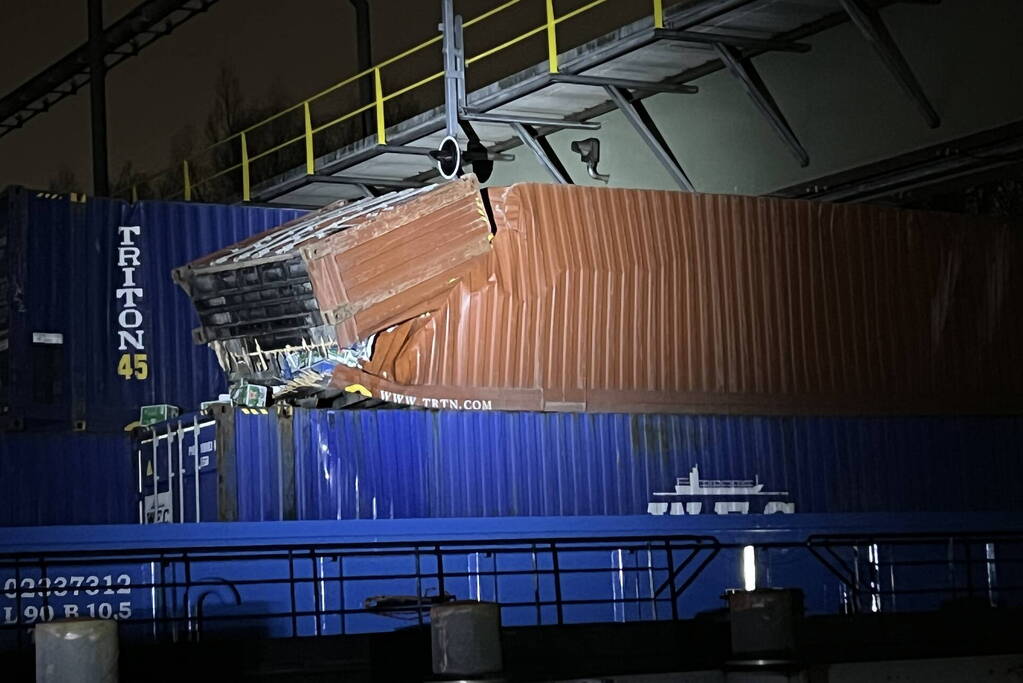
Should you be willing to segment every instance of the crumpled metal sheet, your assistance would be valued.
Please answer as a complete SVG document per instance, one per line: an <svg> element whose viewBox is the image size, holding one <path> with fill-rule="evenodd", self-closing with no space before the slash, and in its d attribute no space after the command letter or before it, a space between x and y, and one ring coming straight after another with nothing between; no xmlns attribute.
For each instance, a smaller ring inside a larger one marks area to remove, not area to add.
<svg viewBox="0 0 1023 683"><path fill-rule="evenodd" d="M316 299L308 267L320 267L321 296L329 301L330 266L316 266L336 243L345 246L349 229L364 236L363 225L372 230L390 229L412 219L423 225L434 211L442 221L449 201L478 215L482 202L475 178L459 183L410 189L349 203L339 202L189 263L175 271L175 279L191 298L201 320L195 339L209 344L231 380L275 387L275 394L315 393L325 389L331 375L326 365L362 362L349 357L359 355L351 348L373 337L348 335L349 342L339 345L333 324L324 324L325 317L335 321L348 317L345 312L369 305L366 300L349 300L347 292L339 292L324 309ZM372 269L374 254L361 251L356 275ZM481 223L489 235L489 226L484 216ZM419 243L413 251L422 251L424 243ZM401 272L405 262L393 272Z"/></svg>
<svg viewBox="0 0 1023 683"><path fill-rule="evenodd" d="M317 242L303 250L314 291L325 321L336 324L339 345L350 346L380 330L405 321L408 317L435 309L455 285L475 269L481 272L490 251L491 228L477 181L473 176L446 184L411 201L396 205L388 212Z"/></svg>
<svg viewBox="0 0 1023 683"><path fill-rule="evenodd" d="M1023 292L1020 232L1005 224L957 215L762 198L532 184L490 190L496 232L489 249L483 249L483 218L467 209L392 226L386 221L336 235L329 258L313 249L310 272L320 307L335 313L339 337L354 340L378 332L372 360L360 368L336 367L334 386L360 389L388 401L429 408L653 412L745 412L760 413L1009 412L1021 409L1023 371L1016 360L1023 336L1016 303ZM432 200L425 194L402 208Z"/></svg>

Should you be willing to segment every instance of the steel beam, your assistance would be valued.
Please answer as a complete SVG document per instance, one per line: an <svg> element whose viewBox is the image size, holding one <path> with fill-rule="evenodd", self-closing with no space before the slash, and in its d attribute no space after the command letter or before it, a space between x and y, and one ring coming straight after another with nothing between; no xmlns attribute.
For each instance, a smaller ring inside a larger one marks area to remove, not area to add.
<svg viewBox="0 0 1023 683"><path fill-rule="evenodd" d="M145 0L104 30L101 40L105 56L105 67L107 72L131 56L123 54L125 47L135 41L135 47L128 51L133 55L186 21L209 8L218 0ZM34 106L51 95L58 96L50 102L51 106L61 99L75 92L89 81L88 67L91 61L90 45L87 41L17 88L0 98L0 119L5 125L0 131L0 137L20 127L33 117L48 110ZM166 29L156 34L152 28L165 25Z"/></svg>
<svg viewBox="0 0 1023 683"><path fill-rule="evenodd" d="M362 177L352 176L336 176L330 175L314 174L307 177L310 183L338 184L359 186L366 185L371 186L403 189L423 187L425 184L420 182L396 179Z"/></svg>
<svg viewBox="0 0 1023 683"><path fill-rule="evenodd" d="M388 153L408 155L414 155L429 156L436 151L434 148L425 147L383 144L385 145L376 145L375 149L382 153Z"/></svg>
<svg viewBox="0 0 1023 683"><path fill-rule="evenodd" d="M722 62L733 76L742 84L748 95L776 132L786 144L802 166L806 167L810 160L807 152L798 139L757 70L750 60L744 57L738 49L729 45L717 44L715 48Z"/></svg>
<svg viewBox="0 0 1023 683"><path fill-rule="evenodd" d="M929 127L935 128L941 125L940 117L931 103L909 64L899 48L876 8L863 0L839 0L846 13L875 50L888 69L912 100L924 117Z"/></svg>
<svg viewBox="0 0 1023 683"><path fill-rule="evenodd" d="M594 76L558 73L550 75L550 80L554 83L603 87L610 86L634 90L639 90L647 92L666 93L693 94L699 91L696 86L672 83L657 83L629 79L609 78Z"/></svg>
<svg viewBox="0 0 1023 683"><path fill-rule="evenodd" d="M381 192L377 190L366 184L359 183L355 185L361 190L365 198L374 198L380 196Z"/></svg>
<svg viewBox="0 0 1023 683"><path fill-rule="evenodd" d="M459 131L459 112L466 104L465 87L465 64L462 17L455 13L454 0L442 0L442 21L440 26L443 36L444 82L444 98L446 129L447 136L455 138Z"/></svg>
<svg viewBox="0 0 1023 683"><path fill-rule="evenodd" d="M107 136L106 86L106 70L104 37L103 0L88 0L88 13L91 144L93 192L96 196L109 197L108 145ZM48 110L51 104L48 97L42 97L42 111Z"/></svg>
<svg viewBox="0 0 1023 683"><path fill-rule="evenodd" d="M648 146L658 160L672 176L679 186L688 191L695 191L693 184L684 171L642 103L631 99L625 90L612 86L606 86L605 89L611 99Z"/></svg>
<svg viewBox="0 0 1023 683"><path fill-rule="evenodd" d="M900 196L910 192L928 191L949 186L959 187L980 182L991 174L997 173L1003 176L1011 169L1023 166L1023 120L1010 124L917 150L894 158L869 164L847 171L820 177L770 192L771 196L839 202L850 201L872 201L883 198Z"/></svg>
<svg viewBox="0 0 1023 683"><path fill-rule="evenodd" d="M810 44L784 40L755 38L716 33L666 29L657 29L654 36L659 39L703 45L712 48L718 44L722 44L738 48L804 53L810 51Z"/></svg>
<svg viewBox="0 0 1023 683"><path fill-rule="evenodd" d="M573 184L571 177L546 138L537 134L536 130L531 125L520 123L513 123L512 128L523 143L530 148L540 162L557 182L561 184Z"/></svg>
<svg viewBox="0 0 1023 683"><path fill-rule="evenodd" d="M483 113L467 110L462 113L460 118L466 121L484 123L506 124L511 125L520 124L528 126L548 126L567 129L574 129L595 130L600 129L601 124L596 122L584 122L561 119L551 119L539 117L511 115L512 114Z"/></svg>
<svg viewBox="0 0 1023 683"><path fill-rule="evenodd" d="M233 206L245 206L271 208L288 208L306 211L316 211L322 209L324 206L287 202L235 202Z"/></svg>
<svg viewBox="0 0 1023 683"><path fill-rule="evenodd" d="M356 14L356 37L358 64L358 72L368 72L373 65L372 50L372 27L370 11L368 0L349 0ZM370 73L359 79L361 105L365 105L374 101L374 90L373 75ZM363 135L367 137L372 134L374 123L374 114L371 110L363 113L360 118L363 126Z"/></svg>

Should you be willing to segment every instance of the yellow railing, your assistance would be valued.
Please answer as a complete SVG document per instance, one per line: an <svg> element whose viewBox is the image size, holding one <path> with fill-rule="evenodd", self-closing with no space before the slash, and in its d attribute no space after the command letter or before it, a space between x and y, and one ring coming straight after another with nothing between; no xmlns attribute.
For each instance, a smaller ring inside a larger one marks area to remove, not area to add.
<svg viewBox="0 0 1023 683"><path fill-rule="evenodd" d="M199 188L230 173L241 172L243 202L251 199L251 165L261 159L292 145L304 142L305 167L308 175L315 174L314 138L317 134L362 114L374 111L377 142L382 145L387 143L385 103L444 77L443 70L390 92L384 92L381 71L443 40L440 34L337 83L299 102L212 144L181 163L181 189L169 197L191 201L194 192ZM611 0L594 0L562 15L556 15L555 0L542 0L545 4L545 20L543 24L472 56L466 56L466 66L472 65L542 33L546 33L549 68L552 73L559 72L557 26ZM370 76L373 80L373 101L356 108L317 126L312 123L311 105L330 94ZM299 110L303 111L303 133L251 155L248 142L252 133L281 118ZM232 143L237 144L240 161L200 179L191 179L191 172L199 167L194 161ZM462 24L464 28L471 28L526 0L508 0ZM663 0L646 0L652 3L652 21L655 28L664 28ZM150 182L173 173L173 168L146 179ZM133 197L138 197L137 186L133 185L129 188L118 188L122 192L130 191Z"/></svg>

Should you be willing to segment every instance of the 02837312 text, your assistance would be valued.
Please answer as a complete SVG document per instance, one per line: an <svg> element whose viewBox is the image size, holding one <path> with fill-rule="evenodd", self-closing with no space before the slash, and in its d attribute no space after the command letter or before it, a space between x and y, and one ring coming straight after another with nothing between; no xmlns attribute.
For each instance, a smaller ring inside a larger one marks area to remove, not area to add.
<svg viewBox="0 0 1023 683"><path fill-rule="evenodd" d="M4 624L29 624L54 620L72 618L130 619L133 613L132 596L132 580L130 574L100 574L59 575L44 577L8 577L3 580L3 600L0 604L0 618Z"/></svg>

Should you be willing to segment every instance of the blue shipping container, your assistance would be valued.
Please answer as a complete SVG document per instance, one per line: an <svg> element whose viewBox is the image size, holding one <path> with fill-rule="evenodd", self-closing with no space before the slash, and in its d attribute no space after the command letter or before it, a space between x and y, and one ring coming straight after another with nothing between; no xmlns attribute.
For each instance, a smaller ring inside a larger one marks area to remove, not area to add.
<svg viewBox="0 0 1023 683"><path fill-rule="evenodd" d="M132 497L124 495L125 487L131 490L135 482L131 440L128 434L9 433L0 435L0 526L21 526L87 524L124 524L136 521L137 515Z"/></svg>
<svg viewBox="0 0 1023 683"><path fill-rule="evenodd" d="M121 642L213 636L277 637L354 634L407 628L415 612L366 610L383 596L438 596L501 602L504 626L669 619L688 616L723 607L722 592L742 585L742 546L755 544L759 585L803 588L809 613L908 612L937 609L949 597L969 594L1009 609L1021 606L1018 558L1022 547L1019 515L884 515L800 515L794 518L656 517L602 517L316 522L133 527L29 529L8 529L0 541L6 567L0 570L0 615L5 625L26 627L56 618L95 617L118 619ZM855 594L813 554L809 540L855 533L860 538L830 546L843 561ZM0 630L0 649L31 646L30 633ZM879 552L868 552L863 539L880 537ZM691 582L673 600L667 586ZM718 551L710 544L690 545L695 537L725 545ZM912 540L912 534L942 534ZM905 542L886 543L883 534ZM150 562L159 548L161 561Z"/></svg>
<svg viewBox="0 0 1023 683"><path fill-rule="evenodd" d="M189 299L172 280L171 271L182 264L297 217L302 212L286 209L146 201L124 207L116 222L106 215L104 202L88 202L79 206L86 214L79 227L84 244L76 253L82 254L83 276L74 279L84 285L78 288L79 304L74 307L74 396L73 417L80 427L102 430L119 428L136 419L139 405L169 402L187 411L227 390L224 375L209 347L194 344L191 331L199 324Z"/></svg>
<svg viewBox="0 0 1023 683"><path fill-rule="evenodd" d="M289 413L277 410L253 410L216 406L206 414L191 414L159 424L148 430L139 430L134 447L134 480L136 519L145 524L170 522L263 521L294 519L294 475Z"/></svg>
<svg viewBox="0 0 1023 683"><path fill-rule="evenodd" d="M70 359L64 343L69 333L67 287L71 248L58 248L67 244L71 234L70 199L37 193L20 188L9 188L0 197L0 418L13 419L16 425L26 420L69 421ZM46 255L29 263L28 254Z"/></svg>
<svg viewBox="0 0 1023 683"><path fill-rule="evenodd" d="M822 513L1022 511L1023 503L1017 487L1023 472L1023 417L824 417L584 414L394 410L335 411L307 410L255 415L224 407L216 422L216 452L223 482L203 507L202 521L242 519L361 519L451 517L753 513ZM697 494L657 496L694 483ZM161 434L174 424L156 427Z"/></svg>
<svg viewBox="0 0 1023 683"><path fill-rule="evenodd" d="M1023 477L1023 417L782 417L407 411L295 411L293 424L298 514L300 519L330 519L555 515L632 515L650 512L650 503L678 500L653 494L673 491L677 477L687 479L695 467L703 481L724 480L730 487L748 479L764 485L759 495L721 495L716 500L740 503L722 510L765 512L773 501L775 510L813 513L1023 511L1019 483ZM714 512L714 497L703 496L702 513ZM666 504L655 512L685 512Z"/></svg>
<svg viewBox="0 0 1023 683"><path fill-rule="evenodd" d="M7 237L0 265L0 283L6 312L6 339L0 338L0 403L11 426L32 426L44 422L63 430L116 431L137 419L139 405L167 402L188 411L225 390L223 375L212 352L192 341L192 330L198 323L188 297L172 282L171 271L182 264L297 217L302 212L286 209L145 201L133 204L117 200L91 199L80 202L12 187L6 193L0 220L0 234Z"/></svg>

